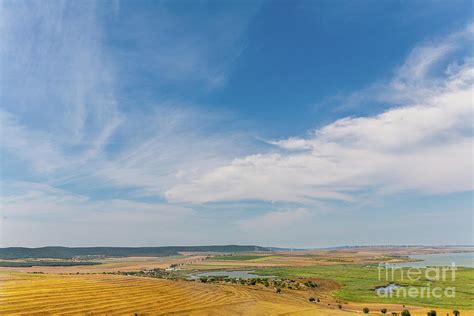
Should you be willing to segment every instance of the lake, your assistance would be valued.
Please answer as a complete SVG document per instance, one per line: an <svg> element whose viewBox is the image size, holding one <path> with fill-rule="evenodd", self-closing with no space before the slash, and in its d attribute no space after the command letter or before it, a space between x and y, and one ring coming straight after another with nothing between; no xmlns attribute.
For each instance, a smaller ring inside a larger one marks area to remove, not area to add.
<svg viewBox="0 0 474 316"><path fill-rule="evenodd" d="M375 288L376 293L383 296L383 295L392 294L396 289L400 288L400 286L396 284L392 283L384 287L380 287L376 289Z"/></svg>
<svg viewBox="0 0 474 316"><path fill-rule="evenodd" d="M429 266L451 266L452 262L458 267L469 267L474 268L474 252L467 252L463 253L446 253L432 254L414 255L410 255L411 258L423 261L412 262L394 263L390 264L390 266L403 267L410 267L423 268Z"/></svg>
<svg viewBox="0 0 474 316"><path fill-rule="evenodd" d="M272 278L275 276L260 276L256 274L255 275L255 270L240 270L224 271L220 270L222 271L212 271L196 273L189 274L189 279L194 279L192 280L198 279L202 277L210 277L214 276L219 277L226 277L240 279L263 278Z"/></svg>

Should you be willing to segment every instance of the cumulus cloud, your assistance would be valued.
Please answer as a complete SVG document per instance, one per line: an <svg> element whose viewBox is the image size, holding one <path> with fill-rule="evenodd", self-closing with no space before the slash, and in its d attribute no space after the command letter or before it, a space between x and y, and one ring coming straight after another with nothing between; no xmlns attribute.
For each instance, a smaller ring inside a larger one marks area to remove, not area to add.
<svg viewBox="0 0 474 316"><path fill-rule="evenodd" d="M168 200L198 203L213 201L252 199L307 203L316 199L352 200L369 190L378 194L412 191L427 194L440 194L473 190L472 174L465 171L472 170L473 132L472 128L473 110L472 86L474 82L474 64L468 56L455 63L447 64L441 85L439 77L436 85L432 85L432 79L428 84L430 89L429 93L422 93L408 103L371 117L347 117L312 132L306 137L297 137L269 142L282 150L238 158L186 183L179 184L166 191ZM453 38L459 39L465 37L455 36L435 47L415 48L401 70L411 80L403 80L405 90L425 91L419 88L426 80L430 65L434 65L458 44ZM392 91L394 85L387 85L380 88ZM414 70L409 65L422 67L422 69ZM470 26L463 34L472 32Z"/></svg>

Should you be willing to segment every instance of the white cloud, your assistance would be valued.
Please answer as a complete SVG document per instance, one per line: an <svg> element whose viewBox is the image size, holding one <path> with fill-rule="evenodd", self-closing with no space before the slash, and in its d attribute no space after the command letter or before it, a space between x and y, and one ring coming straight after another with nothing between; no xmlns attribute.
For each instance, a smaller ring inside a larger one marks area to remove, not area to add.
<svg viewBox="0 0 474 316"><path fill-rule="evenodd" d="M392 83L393 86L400 88L406 86L413 91L415 87L422 88L428 84L428 82L436 78L430 72L437 69L445 59L450 57L452 53L464 48L467 42L471 41L474 31L474 24L470 24L462 30L451 34L443 38L439 39L419 45L413 49L402 66L397 69L396 75Z"/></svg>
<svg viewBox="0 0 474 316"><path fill-rule="evenodd" d="M293 137L291 137L283 140L273 141L268 142L273 145L278 146L285 149L292 150L302 150L311 149L311 143L309 142L305 139Z"/></svg>
<svg viewBox="0 0 474 316"><path fill-rule="evenodd" d="M172 201L199 203L213 201L252 199L275 201L308 202L314 199L334 199L349 200L368 190L378 193L413 191L428 194L448 193L473 190L472 176L468 170L472 170L473 135L472 131L474 66L468 57L460 63L449 65L443 83L434 86L429 82L430 93L422 93L405 105L387 111L373 117L344 118L315 131L305 138L293 138L269 142L279 148L287 150L246 156L236 159L188 182L176 185L166 192L166 197ZM404 81L406 91L418 90L429 70L429 65L436 65L436 60L445 57L446 48L440 49L417 49L411 54L403 72L408 75L411 60L418 60L413 67L423 64L423 69L414 70L413 81ZM424 54L428 51L437 53ZM388 90L393 88L385 85Z"/></svg>

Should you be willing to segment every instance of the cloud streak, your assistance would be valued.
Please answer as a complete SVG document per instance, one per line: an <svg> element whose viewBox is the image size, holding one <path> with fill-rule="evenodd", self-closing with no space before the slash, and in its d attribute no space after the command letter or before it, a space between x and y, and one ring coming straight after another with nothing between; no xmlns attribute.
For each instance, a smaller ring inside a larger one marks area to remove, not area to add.
<svg viewBox="0 0 474 316"><path fill-rule="evenodd" d="M37 173L51 174L59 169L63 171L80 166L101 156L109 138L120 124L122 118L118 110L113 76L114 68L103 52L101 28L97 19L97 8L93 2L69 3L57 1L47 2L3 2L1 10L1 27L2 35L0 55L0 66L2 70L0 81L2 88L0 95L2 110L1 142L4 149L24 160L30 162Z"/></svg>

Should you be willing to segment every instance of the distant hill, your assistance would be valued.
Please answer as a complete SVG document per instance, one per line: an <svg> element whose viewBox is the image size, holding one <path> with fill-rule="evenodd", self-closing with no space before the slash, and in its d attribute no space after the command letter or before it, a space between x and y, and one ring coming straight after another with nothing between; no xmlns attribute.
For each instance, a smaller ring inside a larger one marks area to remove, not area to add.
<svg viewBox="0 0 474 316"><path fill-rule="evenodd" d="M143 256L147 257L156 256L167 256L176 255L180 252L238 252L261 251L269 251L269 249L264 247L248 245L218 245L216 246L176 246L154 247L50 247L30 248L18 247L0 248L0 259L44 258L69 259L79 256L98 256L121 257Z"/></svg>

